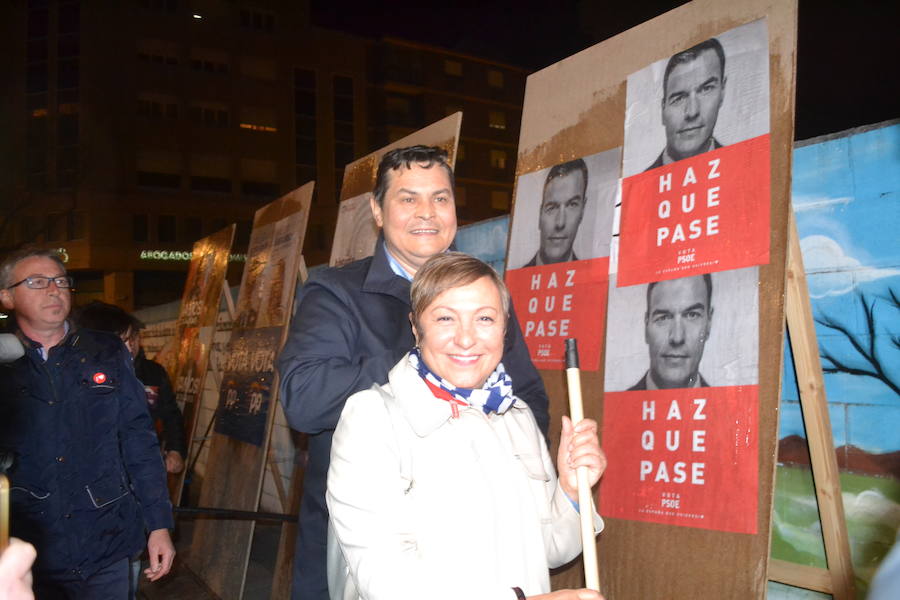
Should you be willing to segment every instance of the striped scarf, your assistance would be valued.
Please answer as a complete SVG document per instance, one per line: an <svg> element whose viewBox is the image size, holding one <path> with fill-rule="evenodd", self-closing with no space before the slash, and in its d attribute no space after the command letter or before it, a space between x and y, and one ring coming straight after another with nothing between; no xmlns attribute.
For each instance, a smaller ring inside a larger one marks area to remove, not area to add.
<svg viewBox="0 0 900 600"><path fill-rule="evenodd" d="M454 417L458 417L458 406L470 406L482 409L485 414L493 413L502 414L512 406L515 400L512 388L512 381L500 362L480 389L459 388L431 371L422 359L418 347L409 353L408 358L410 365L415 368L435 396L450 403L452 411Z"/></svg>

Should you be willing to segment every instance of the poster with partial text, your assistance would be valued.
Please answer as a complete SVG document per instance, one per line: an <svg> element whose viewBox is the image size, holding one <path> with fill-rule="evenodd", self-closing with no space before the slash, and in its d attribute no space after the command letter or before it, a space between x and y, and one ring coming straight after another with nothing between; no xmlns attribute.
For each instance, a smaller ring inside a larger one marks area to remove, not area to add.
<svg viewBox="0 0 900 600"><path fill-rule="evenodd" d="M540 369L564 369L564 343L567 338L578 336L581 369L598 371L603 340L609 265L609 254L621 159L621 148L615 149L562 162L518 177L507 259L505 277L532 362Z"/></svg>
<svg viewBox="0 0 900 600"><path fill-rule="evenodd" d="M265 441L273 391L274 361L289 319L302 246L309 214L313 184L309 183L256 212L237 305L235 323L226 351L215 426L215 432L260 448Z"/></svg>
<svg viewBox="0 0 900 600"><path fill-rule="evenodd" d="M625 287L610 286L602 444L610 463L601 483L600 514L610 517L741 533L757 533L758 445L758 267L752 267Z"/></svg>
<svg viewBox="0 0 900 600"><path fill-rule="evenodd" d="M626 286L769 263L770 233L770 139L768 35L766 18L721 33L634 73L627 79L621 216L619 232L618 286Z"/></svg>
<svg viewBox="0 0 900 600"><path fill-rule="evenodd" d="M183 413L189 456L196 426L201 394L207 370L221 295L225 279L235 228L234 224L196 242L193 247L185 288L175 328L175 342L174 361L166 365L177 401ZM172 499L177 503L180 498L184 473L170 476L169 485Z"/></svg>
<svg viewBox="0 0 900 600"><path fill-rule="evenodd" d="M340 204L329 266L338 267L372 255L379 233L379 229L373 217L371 206L371 191L363 194L344 200Z"/></svg>
<svg viewBox="0 0 900 600"><path fill-rule="evenodd" d="M516 166L517 177L614 148L622 148L619 188L610 244L607 303L599 370L580 372L585 417L597 420L600 440L608 455L608 467L600 481L596 504L608 527L597 538L598 555L617 558L599 562L601 591L607 599L642 600L649 598L766 598L784 322L785 277L794 114L797 19L797 0L693 0L527 76ZM755 190L734 197L734 184L715 190L716 184L748 165L751 173L759 162L757 149L748 150L737 167L715 153L767 136L767 171L737 182L766 189L754 201ZM566 377L540 366L554 423L568 412ZM584 585L578 564L551 574L552 590ZM522 269L535 256L524 251L515 262L511 243L507 269ZM586 15L601 20L605 13L599 3L585 3ZM633 182L646 172L645 190L634 192ZM553 452L561 440L551 427L548 437ZM701 246L701 235L720 239L709 247ZM575 327L574 336L582 347L582 327ZM736 214L740 229L724 221ZM735 243L721 238L748 235ZM663 98L670 109L663 121Z"/></svg>

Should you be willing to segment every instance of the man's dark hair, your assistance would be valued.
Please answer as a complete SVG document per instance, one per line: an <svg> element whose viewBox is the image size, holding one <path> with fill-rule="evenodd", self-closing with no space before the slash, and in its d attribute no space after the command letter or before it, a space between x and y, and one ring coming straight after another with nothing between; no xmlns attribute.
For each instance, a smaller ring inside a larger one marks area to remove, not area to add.
<svg viewBox="0 0 900 600"><path fill-rule="evenodd" d="M448 155L446 151L438 147L418 145L395 149L388 152L382 157L377 170L375 186L373 194L378 205L382 206L389 183L388 173L398 170L402 167L409 169L414 164L423 168L430 168L436 164L444 168L447 172L452 190L455 185L454 173L448 162Z"/></svg>
<svg viewBox="0 0 900 600"><path fill-rule="evenodd" d="M710 50L714 51L719 58L720 66L720 79L724 81L725 57L724 50L720 42L715 38L710 38L688 49L675 54L669 58L664 74L664 86L663 84L664 98L670 73L677 65L695 61L703 51Z"/></svg>
<svg viewBox="0 0 900 600"><path fill-rule="evenodd" d="M46 257L56 262L64 274L66 273L65 265L59 254L56 250L52 250L31 246L27 246L8 255L0 265L0 289L5 289L15 282L10 281L12 273L17 264L26 259L33 257Z"/></svg>
<svg viewBox="0 0 900 600"><path fill-rule="evenodd" d="M121 337L130 331L136 332L144 328L144 323L118 306L95 300L76 310L73 320L79 327L101 331L112 332Z"/></svg>
<svg viewBox="0 0 900 600"><path fill-rule="evenodd" d="M707 273L702 275L704 283L706 284L706 307L708 312L711 305L712 283L711 275ZM651 293L653 288L660 282L652 282L648 284L646 294L646 307L645 318L649 317Z"/></svg>
<svg viewBox="0 0 900 600"><path fill-rule="evenodd" d="M553 166L548 173L544 183L543 190L545 191L551 181L577 171L582 173L583 181L582 197L586 199L586 190L588 182L588 171L585 163L581 157L573 160Z"/></svg>

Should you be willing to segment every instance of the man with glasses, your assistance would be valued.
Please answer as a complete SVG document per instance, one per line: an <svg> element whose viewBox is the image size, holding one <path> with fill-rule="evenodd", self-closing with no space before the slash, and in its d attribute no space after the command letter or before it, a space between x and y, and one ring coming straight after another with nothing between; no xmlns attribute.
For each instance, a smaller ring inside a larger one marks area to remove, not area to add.
<svg viewBox="0 0 900 600"><path fill-rule="evenodd" d="M140 551L146 540L151 567L145 572L150 580L159 579L169 571L175 554L169 533L173 521L157 439L147 408L143 387L134 375L130 355L119 337L111 334L73 328L67 320L71 306L72 281L58 256L52 251L28 249L10 255L0 266L0 303L15 316L15 330L26 350L25 356L0 368L0 457L9 467L12 534L35 545L38 555L34 568L34 587L37 598L127 598L130 592L129 559Z"/></svg>

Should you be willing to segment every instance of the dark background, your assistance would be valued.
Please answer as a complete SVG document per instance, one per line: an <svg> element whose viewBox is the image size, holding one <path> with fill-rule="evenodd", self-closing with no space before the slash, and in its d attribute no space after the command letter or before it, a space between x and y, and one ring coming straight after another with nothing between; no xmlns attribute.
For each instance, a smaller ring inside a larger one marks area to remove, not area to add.
<svg viewBox="0 0 900 600"><path fill-rule="evenodd" d="M443 1L429 0L374 2L311 0L311 19L313 24L366 36L391 36L438 46L534 70L538 70L681 5L683 1L643 0L560 0L556 1L522 0ZM800 0L795 139L800 140L900 117L897 61L900 56L900 2L861 0Z"/></svg>

